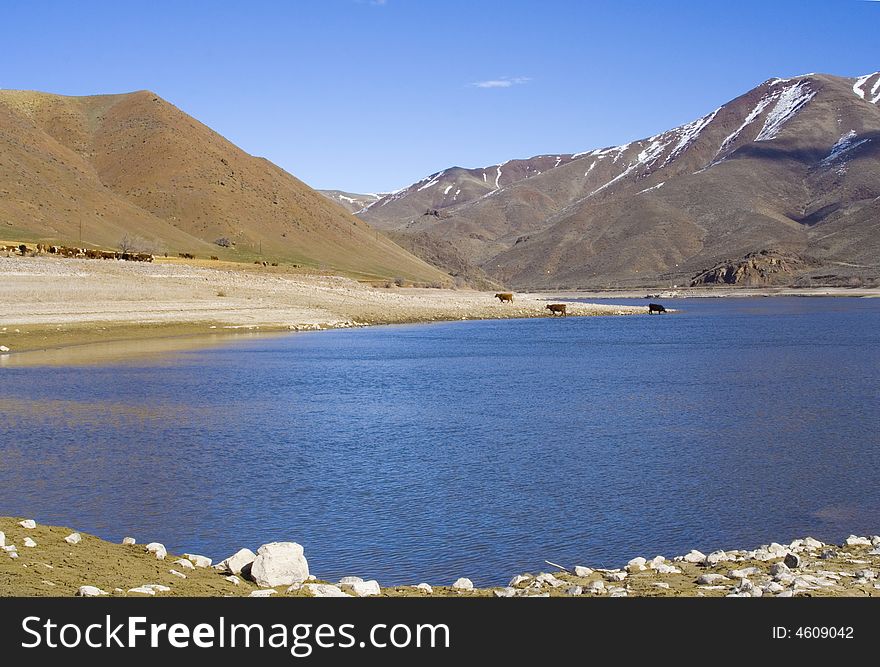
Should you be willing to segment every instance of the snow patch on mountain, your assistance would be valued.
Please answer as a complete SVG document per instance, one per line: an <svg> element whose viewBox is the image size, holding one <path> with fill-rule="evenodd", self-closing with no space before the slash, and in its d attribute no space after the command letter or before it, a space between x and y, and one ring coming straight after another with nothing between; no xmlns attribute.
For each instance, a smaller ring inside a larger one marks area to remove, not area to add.
<svg viewBox="0 0 880 667"><path fill-rule="evenodd" d="M880 103L880 72L873 73L864 75L857 78L853 86L853 92L860 98L875 104ZM874 77L877 77L869 93L864 86Z"/></svg>
<svg viewBox="0 0 880 667"><path fill-rule="evenodd" d="M763 97L747 116L741 125L723 141L716 155L716 157L726 150L739 136L743 130L756 120L768 105L774 101L778 95L771 94Z"/></svg>
<svg viewBox="0 0 880 667"><path fill-rule="evenodd" d="M801 111L817 93L810 88L808 81L799 81L798 83L788 86L779 93L776 104L766 117L764 125L754 141L768 141L776 138L784 125Z"/></svg>
<svg viewBox="0 0 880 667"><path fill-rule="evenodd" d="M667 165L685 150L694 141L698 138L700 134L712 121L720 110L719 108L701 118L681 126L672 131L674 133L678 135L678 141L664 161L663 166Z"/></svg>
<svg viewBox="0 0 880 667"><path fill-rule="evenodd" d="M656 135L648 140L650 142L647 147L640 151L636 158L637 163L649 166L661 156L670 144L671 140L665 141L661 140L664 135Z"/></svg>
<svg viewBox="0 0 880 667"><path fill-rule="evenodd" d="M665 185L665 181L651 187L649 187L640 191L635 194L640 194L648 192L659 189Z"/></svg>
<svg viewBox="0 0 880 667"><path fill-rule="evenodd" d="M855 131L853 130L844 135L835 143L827 157L822 160L822 166L828 166L841 157L850 152L859 146L864 144L872 139L868 138L859 140Z"/></svg>

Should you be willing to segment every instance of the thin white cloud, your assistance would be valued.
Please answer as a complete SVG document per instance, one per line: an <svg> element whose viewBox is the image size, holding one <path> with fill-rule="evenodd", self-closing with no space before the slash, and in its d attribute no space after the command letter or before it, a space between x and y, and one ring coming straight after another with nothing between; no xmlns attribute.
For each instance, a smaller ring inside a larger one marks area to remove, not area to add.
<svg viewBox="0 0 880 667"><path fill-rule="evenodd" d="M503 78L475 82L470 85L474 87L487 89L500 88L509 88L515 85L520 85L528 83L532 80L530 77L501 77Z"/></svg>

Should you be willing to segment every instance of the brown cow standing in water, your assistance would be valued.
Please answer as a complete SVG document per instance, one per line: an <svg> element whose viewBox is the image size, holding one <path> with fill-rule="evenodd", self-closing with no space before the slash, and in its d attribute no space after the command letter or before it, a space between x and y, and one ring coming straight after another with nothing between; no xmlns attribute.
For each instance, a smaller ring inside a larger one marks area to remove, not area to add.
<svg viewBox="0 0 880 667"><path fill-rule="evenodd" d="M501 303L508 302L513 302L513 293L496 293L494 298L498 298Z"/></svg>
<svg viewBox="0 0 880 667"><path fill-rule="evenodd" d="M562 316L567 316L566 304L548 304L544 307L552 312L550 314L554 316L558 314Z"/></svg>

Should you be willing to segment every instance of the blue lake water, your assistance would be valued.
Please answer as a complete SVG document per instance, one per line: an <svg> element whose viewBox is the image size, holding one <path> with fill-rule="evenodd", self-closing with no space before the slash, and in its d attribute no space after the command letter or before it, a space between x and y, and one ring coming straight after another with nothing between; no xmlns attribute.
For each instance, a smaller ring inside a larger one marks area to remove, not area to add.
<svg viewBox="0 0 880 667"><path fill-rule="evenodd" d="M0 514L26 516L120 540L124 535L218 558L277 539L302 542L314 574L329 579L351 574L378 578L382 584L447 583L466 575L480 585L505 583L515 573L545 569L544 559L567 565L619 566L632 557L745 547L811 535L826 541L880 531L880 299L766 298L663 301L682 312L670 315L463 322L331 331L235 342L223 347L105 366L0 369Z"/></svg>

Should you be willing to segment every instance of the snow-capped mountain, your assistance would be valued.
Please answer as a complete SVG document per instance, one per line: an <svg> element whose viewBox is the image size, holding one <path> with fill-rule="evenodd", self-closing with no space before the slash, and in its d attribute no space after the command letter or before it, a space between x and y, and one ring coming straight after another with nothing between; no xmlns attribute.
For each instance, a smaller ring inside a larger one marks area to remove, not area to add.
<svg viewBox="0 0 880 667"><path fill-rule="evenodd" d="M806 258L802 274L773 277L781 281L816 278L833 284L880 278L880 191L880 72L852 78L813 74L769 81L691 122L640 141L573 154L544 156L478 169L449 168L375 201L358 212L359 217L378 227L417 237L422 247L434 239L450 243L493 278L513 286L569 286L686 283L696 274L718 264L769 249Z"/></svg>
<svg viewBox="0 0 880 667"><path fill-rule="evenodd" d="M327 198L339 204L351 212L357 212L384 197L386 193L369 193L363 194L353 193L337 190L316 190Z"/></svg>

